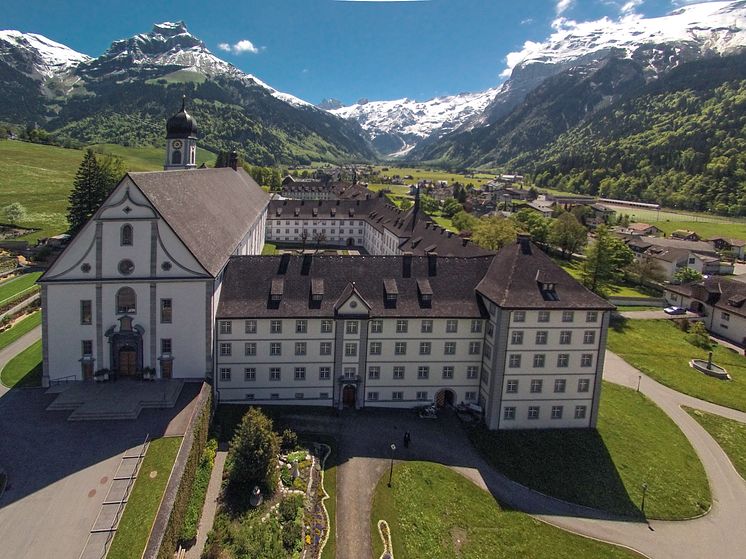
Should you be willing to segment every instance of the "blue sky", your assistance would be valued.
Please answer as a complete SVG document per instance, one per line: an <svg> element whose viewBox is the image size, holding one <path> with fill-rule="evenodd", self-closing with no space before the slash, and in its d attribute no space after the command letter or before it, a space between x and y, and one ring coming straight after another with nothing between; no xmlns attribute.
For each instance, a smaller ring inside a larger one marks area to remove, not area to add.
<svg viewBox="0 0 746 559"><path fill-rule="evenodd" d="M371 100L406 97L424 100L435 96L488 89L501 82L507 54L519 50L526 40L541 41L552 32L552 22L561 17L582 21L634 12L647 16L660 16L688 0L434 0L412 1L306 0L235 0L231 2L195 0L165 1L130 0L125 2L106 0L3 0L0 28L39 33L94 57L102 53L115 40L150 30L155 22L185 20L190 32L202 39L214 53L275 87L315 103L329 96L350 104L363 96Z"/></svg>

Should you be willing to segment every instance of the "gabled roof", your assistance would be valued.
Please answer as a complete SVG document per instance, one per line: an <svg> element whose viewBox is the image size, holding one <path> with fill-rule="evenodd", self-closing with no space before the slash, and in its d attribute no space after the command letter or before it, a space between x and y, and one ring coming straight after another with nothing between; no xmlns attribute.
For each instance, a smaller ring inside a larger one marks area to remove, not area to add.
<svg viewBox="0 0 746 559"><path fill-rule="evenodd" d="M743 304L746 299L746 283L736 280L715 277L711 277L701 281L678 285L666 285L664 290L699 300L723 311L746 317L746 309Z"/></svg>
<svg viewBox="0 0 746 559"><path fill-rule="evenodd" d="M265 210L270 198L242 168L235 171L231 168L207 168L203 169L153 172L132 172L127 175L143 193L162 217L205 269L214 276L218 274L247 232Z"/></svg>

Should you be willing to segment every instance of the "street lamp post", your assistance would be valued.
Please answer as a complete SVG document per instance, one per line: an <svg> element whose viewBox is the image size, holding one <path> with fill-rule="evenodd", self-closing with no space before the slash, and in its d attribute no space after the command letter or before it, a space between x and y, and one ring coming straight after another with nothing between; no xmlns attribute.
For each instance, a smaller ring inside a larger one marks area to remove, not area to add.
<svg viewBox="0 0 746 559"><path fill-rule="evenodd" d="M396 446L393 442L390 446L391 451L390 466L390 472L388 484L388 487L392 487L393 462L394 458L394 451L396 450Z"/></svg>
<svg viewBox="0 0 746 559"><path fill-rule="evenodd" d="M644 517L645 515L645 503L646 493L648 488L648 484L643 482L642 487L643 492L642 495L641 511L643 515Z"/></svg>

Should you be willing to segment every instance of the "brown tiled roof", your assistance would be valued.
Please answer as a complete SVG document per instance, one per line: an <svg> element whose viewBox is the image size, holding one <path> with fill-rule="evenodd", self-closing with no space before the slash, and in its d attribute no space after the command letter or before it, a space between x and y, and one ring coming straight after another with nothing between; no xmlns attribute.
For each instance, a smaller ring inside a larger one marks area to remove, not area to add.
<svg viewBox="0 0 746 559"><path fill-rule="evenodd" d="M701 281L678 285L668 285L664 288L668 291L696 299L711 305L718 309L746 317L746 283L740 281L715 277L711 277Z"/></svg>
<svg viewBox="0 0 746 559"><path fill-rule="evenodd" d="M493 260L486 275L476 288L479 292L496 304L504 308L528 309L533 308L584 309L609 310L615 307L587 289L555 263L542 251L532 243L520 240L500 250ZM542 284L554 284L554 293L542 291Z"/></svg>
<svg viewBox="0 0 746 559"><path fill-rule="evenodd" d="M142 191L158 212L207 271L215 277L251 227L261 215L269 201L269 197L243 169L236 171L230 168L207 168L193 170L157 172L133 172L128 174L131 179Z"/></svg>
<svg viewBox="0 0 746 559"><path fill-rule="evenodd" d="M483 317L485 312L479 301L476 287L486 274L492 260L491 256L471 258L440 258L434 256L298 256L284 255L280 256L237 256L231 258L225 272L218 312L219 318L282 317L332 317L345 295L350 295L353 288L371 307L371 317ZM272 283L280 277L285 281L280 304L271 304L270 297ZM396 305L386 304L383 278L395 283L397 291ZM323 278L324 288L321 304L313 304L310 296L313 283ZM418 280L426 280L432 292L432 301L422 301ZM405 271L406 258L411 258L409 269Z"/></svg>

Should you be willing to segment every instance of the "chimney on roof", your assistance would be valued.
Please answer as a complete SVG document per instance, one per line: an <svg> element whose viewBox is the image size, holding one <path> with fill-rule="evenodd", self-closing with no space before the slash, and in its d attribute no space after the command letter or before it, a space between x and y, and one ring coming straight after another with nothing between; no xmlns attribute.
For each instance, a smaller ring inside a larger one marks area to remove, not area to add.
<svg viewBox="0 0 746 559"><path fill-rule="evenodd" d="M404 252L402 260L402 274L403 278L410 278L411 274L412 262L413 256L411 252Z"/></svg>
<svg viewBox="0 0 746 559"><path fill-rule="evenodd" d="M437 264L438 256L436 252L431 252L427 254L428 258L428 276L432 277L437 275Z"/></svg>
<svg viewBox="0 0 746 559"><path fill-rule="evenodd" d="M235 171L237 171L238 163L238 154L236 150L233 150L230 155L229 164L230 167Z"/></svg>
<svg viewBox="0 0 746 559"><path fill-rule="evenodd" d="M517 238L517 243L521 248L521 252L524 254L531 254L531 245L530 243L531 239L531 235L526 233L518 233Z"/></svg>

